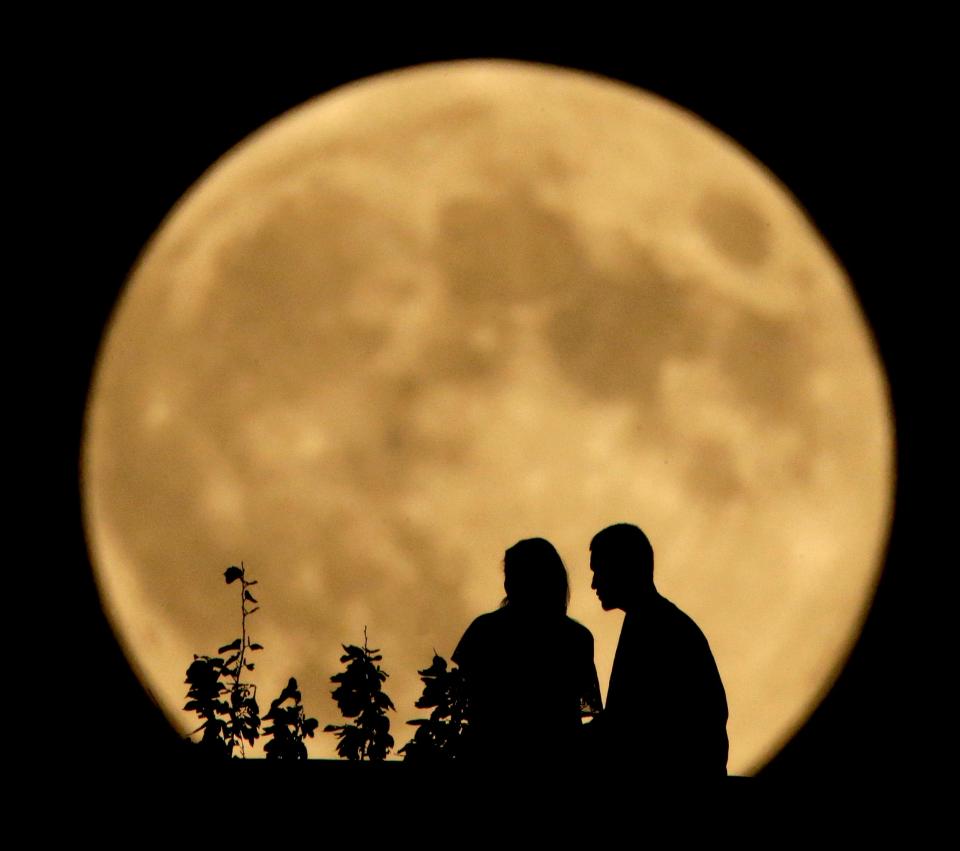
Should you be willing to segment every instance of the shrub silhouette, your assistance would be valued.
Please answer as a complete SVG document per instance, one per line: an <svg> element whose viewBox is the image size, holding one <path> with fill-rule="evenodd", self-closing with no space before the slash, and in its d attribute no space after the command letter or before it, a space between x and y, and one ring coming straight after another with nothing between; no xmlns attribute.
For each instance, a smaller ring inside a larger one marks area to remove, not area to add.
<svg viewBox="0 0 960 851"><path fill-rule="evenodd" d="M383 761L395 742L389 732L390 721L385 712L396 709L391 700L381 688L388 676L376 663L382 660L378 649L369 649L365 627L363 648L353 645L342 645L345 653L339 660L347 665L345 670L331 677L331 682L339 684L332 694L344 718L356 718L356 723L340 725L327 725L323 731L333 733L338 737L337 751L342 759Z"/></svg>
<svg viewBox="0 0 960 851"><path fill-rule="evenodd" d="M434 653L432 664L427 668L418 672L424 685L423 693L414 705L418 708L433 708L429 718L411 720L406 723L418 727L415 736L398 752L404 754L404 761L422 764L454 760L463 754L463 744L467 739L469 728L469 707L463 675L458 668L448 669L446 660Z"/></svg>

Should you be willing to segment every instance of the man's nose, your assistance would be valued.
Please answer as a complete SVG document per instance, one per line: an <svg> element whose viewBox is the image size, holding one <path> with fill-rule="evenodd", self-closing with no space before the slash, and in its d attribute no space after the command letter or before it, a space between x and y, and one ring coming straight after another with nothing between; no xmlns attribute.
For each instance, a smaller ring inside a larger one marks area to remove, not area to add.
<svg viewBox="0 0 960 851"><path fill-rule="evenodd" d="M596 584L596 577L595 573L592 577L591 585L591 589L596 590L597 585Z"/></svg>

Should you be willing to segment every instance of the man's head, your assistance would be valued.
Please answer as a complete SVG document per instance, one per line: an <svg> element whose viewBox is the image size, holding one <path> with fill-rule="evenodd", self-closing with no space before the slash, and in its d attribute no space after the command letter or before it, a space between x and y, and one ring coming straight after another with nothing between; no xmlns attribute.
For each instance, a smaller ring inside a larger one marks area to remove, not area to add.
<svg viewBox="0 0 960 851"><path fill-rule="evenodd" d="M644 532L635 525L621 523L606 528L596 534L590 544L593 579L591 586L596 592L602 606L606 610L618 608L627 610L654 590L653 575L653 549Z"/></svg>

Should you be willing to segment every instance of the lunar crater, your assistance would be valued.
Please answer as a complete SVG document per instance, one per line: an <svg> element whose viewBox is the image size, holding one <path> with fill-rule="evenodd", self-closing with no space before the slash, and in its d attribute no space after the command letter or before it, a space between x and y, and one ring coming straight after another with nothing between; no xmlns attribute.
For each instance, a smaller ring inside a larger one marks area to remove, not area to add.
<svg viewBox="0 0 960 851"><path fill-rule="evenodd" d="M721 253L735 262L752 269L760 268L771 254L771 229L769 221L751 203L739 198L711 191L701 201L698 211L698 219L712 245Z"/></svg>

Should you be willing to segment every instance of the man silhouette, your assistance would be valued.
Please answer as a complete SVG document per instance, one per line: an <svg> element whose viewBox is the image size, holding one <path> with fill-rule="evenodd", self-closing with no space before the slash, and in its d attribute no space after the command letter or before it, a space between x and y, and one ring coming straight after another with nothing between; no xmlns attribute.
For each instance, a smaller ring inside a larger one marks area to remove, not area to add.
<svg viewBox="0 0 960 851"><path fill-rule="evenodd" d="M604 610L623 609L625 616L612 670L605 709L595 729L600 759L634 763L647 776L682 779L702 779L725 776L728 748L726 725L728 714L724 688L707 639L695 622L656 590L653 580L653 550L643 530L629 524L617 524L600 531L590 543L593 586Z"/></svg>

